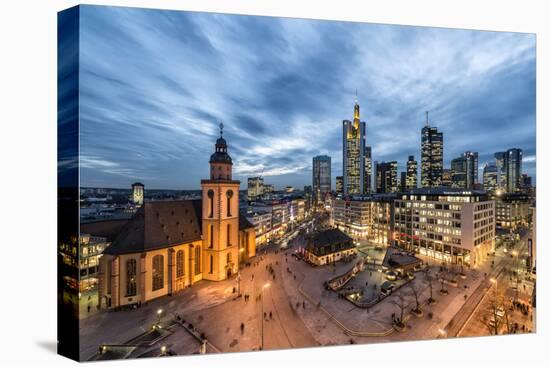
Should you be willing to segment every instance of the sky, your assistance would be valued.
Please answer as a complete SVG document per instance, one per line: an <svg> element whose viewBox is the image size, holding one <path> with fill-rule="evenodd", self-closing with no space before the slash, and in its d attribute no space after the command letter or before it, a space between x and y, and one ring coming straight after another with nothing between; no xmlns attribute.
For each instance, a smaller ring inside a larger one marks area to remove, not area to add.
<svg viewBox="0 0 550 367"><path fill-rule="evenodd" d="M480 180L483 165L493 160L494 152L520 147L524 153L523 171L535 178L536 154L535 128L536 40L533 34L479 31L299 19L108 7L82 6L80 17L80 186L126 188L136 181L144 182L146 189L198 189L201 179L209 176L209 160L222 121L235 176L245 188L247 177L263 175L265 181L279 188L290 185L300 188L311 184L312 158L323 153L332 157L332 180L342 172L342 120L352 118L356 90L374 161L398 161L398 171L404 170L407 157L412 154L420 162L420 132L425 123L425 111L430 110L430 123L444 133L444 166L449 169L451 160L468 150L479 152Z"/></svg>

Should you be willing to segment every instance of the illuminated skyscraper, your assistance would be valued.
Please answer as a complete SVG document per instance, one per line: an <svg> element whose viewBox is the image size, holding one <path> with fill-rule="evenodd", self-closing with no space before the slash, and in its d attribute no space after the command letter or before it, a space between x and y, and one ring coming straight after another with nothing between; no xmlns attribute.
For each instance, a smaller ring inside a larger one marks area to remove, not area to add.
<svg viewBox="0 0 550 367"><path fill-rule="evenodd" d="M365 156L364 160L365 164L364 179L364 194L368 194L372 193L372 150L370 146L366 146L365 149Z"/></svg>
<svg viewBox="0 0 550 367"><path fill-rule="evenodd" d="M360 108L356 97L354 109L354 116L353 121L343 120L343 165L344 187L344 195L359 195L364 193L365 187L365 179L366 123L360 120Z"/></svg>
<svg viewBox="0 0 550 367"><path fill-rule="evenodd" d="M507 192L511 193L520 190L521 186L522 162L522 149L512 148L514 149L508 149L506 153L506 159L505 163L506 173L506 188Z"/></svg>
<svg viewBox="0 0 550 367"><path fill-rule="evenodd" d="M408 159L407 163L406 178L406 189L409 190L417 188L417 183L418 165L417 161L414 158L414 156L409 156Z"/></svg>
<svg viewBox="0 0 550 367"><path fill-rule="evenodd" d="M438 132L437 128L429 125L428 116L428 112L426 112L426 126L423 127L421 131L421 183L422 187L434 187L441 186L441 182L443 169L443 132Z"/></svg>
<svg viewBox="0 0 550 367"><path fill-rule="evenodd" d="M489 162L484 166L483 171L483 186L484 190L489 191L496 191L498 182L499 171L497 166L495 162Z"/></svg>
<svg viewBox="0 0 550 367"><path fill-rule="evenodd" d="M324 155L313 157L313 173L312 182L314 197L314 199L318 201L323 199L327 193L331 192L331 157Z"/></svg>
<svg viewBox="0 0 550 367"><path fill-rule="evenodd" d="M383 162L377 163L376 170L377 193L389 193L398 191L397 168L397 161L392 161L390 162Z"/></svg>
<svg viewBox="0 0 550 367"><path fill-rule="evenodd" d="M494 154L495 162L497 169L498 173L497 180L497 187L502 190L506 190L506 169L505 165L506 159L506 152L498 152Z"/></svg>

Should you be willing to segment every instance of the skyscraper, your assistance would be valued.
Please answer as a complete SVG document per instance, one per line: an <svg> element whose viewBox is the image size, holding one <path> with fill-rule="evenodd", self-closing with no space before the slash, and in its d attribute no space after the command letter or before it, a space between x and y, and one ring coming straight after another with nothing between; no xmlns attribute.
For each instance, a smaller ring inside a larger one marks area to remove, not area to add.
<svg viewBox="0 0 550 367"><path fill-rule="evenodd" d="M331 191L331 157L324 155L313 157L313 166L312 183L313 189L314 199L318 201L322 200L326 194Z"/></svg>
<svg viewBox="0 0 550 367"><path fill-rule="evenodd" d="M500 172L498 184L499 188L511 193L520 190L522 169L522 150L517 148L507 149L507 152L499 152L495 153L495 162Z"/></svg>
<svg viewBox="0 0 550 367"><path fill-rule="evenodd" d="M522 161L522 150L517 148L507 149L506 156L505 166L506 174L506 189L508 193L519 191L521 187Z"/></svg>
<svg viewBox="0 0 550 367"><path fill-rule="evenodd" d="M406 171L402 171L401 174L399 188L401 192L403 192L407 191L407 173Z"/></svg>
<svg viewBox="0 0 550 367"><path fill-rule="evenodd" d="M506 159L506 152L498 152L494 154L495 162L497 169L498 174L497 177L497 188L502 190L506 190L506 169L505 165Z"/></svg>
<svg viewBox="0 0 550 367"><path fill-rule="evenodd" d="M406 189L409 190L417 188L418 163L417 162L414 158L414 156L409 156L408 159L407 163L406 178Z"/></svg>
<svg viewBox="0 0 550 367"><path fill-rule="evenodd" d="M473 152L467 151L461 156L456 158L451 161L451 166L453 186L460 188L473 189L478 182L478 152Z"/></svg>
<svg viewBox="0 0 550 367"><path fill-rule="evenodd" d="M478 152L465 151L464 156L466 159L466 188L473 189L476 184L478 184Z"/></svg>
<svg viewBox="0 0 550 367"><path fill-rule="evenodd" d="M364 193L365 185L365 163L366 123L360 120L360 108L356 97L354 109L354 117L353 121L343 120L343 165L344 187L344 195L358 195Z"/></svg>
<svg viewBox="0 0 550 367"><path fill-rule="evenodd" d="M143 205L144 199L144 186L141 182L137 182L132 184L132 201L133 201L135 205L139 206Z"/></svg>
<svg viewBox="0 0 550 367"><path fill-rule="evenodd" d="M395 161L390 162L383 162L377 163L376 170L377 178L376 176L377 188L377 192L380 193L398 192L397 171L397 162Z"/></svg>
<svg viewBox="0 0 550 367"><path fill-rule="evenodd" d="M499 170L495 162L490 162L484 165L483 172L483 186L484 190L489 191L496 191L498 187L498 182Z"/></svg>
<svg viewBox="0 0 550 367"><path fill-rule="evenodd" d="M422 187L436 187L441 185L442 174L443 170L443 132L438 132L437 127L433 127L429 125L428 112L426 112L426 126L423 127L421 131L421 183Z"/></svg>
<svg viewBox="0 0 550 367"><path fill-rule="evenodd" d="M364 182L364 189L363 193L366 194L370 194L372 191L372 150L370 146L366 146L365 149L365 155L364 162L365 160Z"/></svg>
<svg viewBox="0 0 550 367"><path fill-rule="evenodd" d="M466 175L467 167L466 158L463 156L459 156L451 161L452 182L452 186L458 188L466 188L466 180L467 182Z"/></svg>

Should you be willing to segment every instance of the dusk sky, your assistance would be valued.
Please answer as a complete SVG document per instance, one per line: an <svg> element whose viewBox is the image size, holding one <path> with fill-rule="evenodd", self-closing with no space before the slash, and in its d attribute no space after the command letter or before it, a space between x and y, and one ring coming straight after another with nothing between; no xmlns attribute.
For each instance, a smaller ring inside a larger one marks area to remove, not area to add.
<svg viewBox="0 0 550 367"><path fill-rule="evenodd" d="M143 182L146 188L198 189L201 179L209 176L208 160L213 151L220 121L226 126L224 132L234 164L234 178L241 180L241 188L246 188L246 177L263 174L265 181L278 187L311 185L312 157L321 153L332 156L332 180L342 172L342 119L353 119L353 107L356 88L362 117L367 125L367 144L372 146L373 161L397 160L401 172L409 154L420 160L420 131L425 122L425 111L429 109L431 123L444 133L444 168L450 168L450 161L465 151L478 151L480 176L484 164L492 159L495 152L517 147L524 150L524 173L535 176L535 61L535 35L526 34L263 17L106 7L82 6L80 24L80 108L81 186L127 188L135 181Z"/></svg>

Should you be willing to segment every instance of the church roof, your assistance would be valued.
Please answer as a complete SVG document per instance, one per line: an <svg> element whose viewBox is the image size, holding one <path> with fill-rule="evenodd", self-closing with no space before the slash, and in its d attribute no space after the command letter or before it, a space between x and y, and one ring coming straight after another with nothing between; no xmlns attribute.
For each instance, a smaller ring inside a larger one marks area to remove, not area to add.
<svg viewBox="0 0 550 367"><path fill-rule="evenodd" d="M186 243L201 240L201 200L184 200L180 201L161 201L145 202L142 206L130 220L121 230L112 243L103 253L112 254L136 253L164 248L181 243Z"/></svg>
<svg viewBox="0 0 550 367"><path fill-rule="evenodd" d="M122 227L110 246L105 249L104 254L116 255L143 252L165 248L179 244L202 240L202 200L197 200L155 201L145 202L129 221ZM239 215L239 231L254 227L244 216Z"/></svg>

